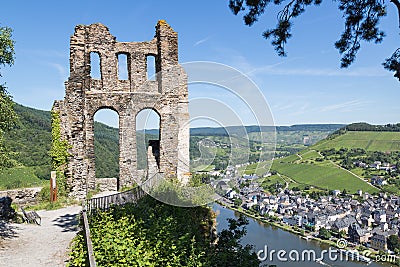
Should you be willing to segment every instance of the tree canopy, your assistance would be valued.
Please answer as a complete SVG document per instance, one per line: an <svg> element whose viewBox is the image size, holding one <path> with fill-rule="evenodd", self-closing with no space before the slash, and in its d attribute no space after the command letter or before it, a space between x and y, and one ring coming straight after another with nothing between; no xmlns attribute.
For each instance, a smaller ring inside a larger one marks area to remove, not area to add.
<svg viewBox="0 0 400 267"><path fill-rule="evenodd" d="M389 236L387 243L388 241L388 249L393 251L395 250L399 250L400 248L400 241L398 236L396 235L393 235Z"/></svg>
<svg viewBox="0 0 400 267"><path fill-rule="evenodd" d="M0 27L0 66L8 65L11 66L14 62L14 42L12 39L12 29L8 27ZM0 75L1 77L1 72Z"/></svg>
<svg viewBox="0 0 400 267"><path fill-rule="evenodd" d="M386 15L387 6L384 0L338 0L338 8L343 14L345 21L344 29L339 39L335 42L335 46L338 50L341 56L341 68L347 68L355 61L357 53L361 46L362 41L378 43L382 43L385 34L379 27L380 19ZM293 19L299 16L306 11L307 7L320 5L323 0L229 0L229 7L235 15L244 12L243 18L245 25L252 26L266 10L269 5L283 6L277 14L277 23L274 28L266 29L263 33L264 39L272 39L271 43L279 56L286 56L285 44L292 35L292 31ZM400 80L400 47L383 63L384 68L395 73L394 76ZM396 6L399 12L399 21L400 19L400 0L391 0Z"/></svg>
<svg viewBox="0 0 400 267"><path fill-rule="evenodd" d="M0 153L0 168L5 167L10 165L10 163L7 156L7 152L4 146L3 141L3 135L4 131L10 130L15 124L17 120L16 112L15 114L14 109L14 104L11 96L7 91L5 84L0 84ZM14 42L12 39L12 29L7 27L0 27L0 68L7 65L10 66L14 63ZM0 71L0 77L2 76Z"/></svg>

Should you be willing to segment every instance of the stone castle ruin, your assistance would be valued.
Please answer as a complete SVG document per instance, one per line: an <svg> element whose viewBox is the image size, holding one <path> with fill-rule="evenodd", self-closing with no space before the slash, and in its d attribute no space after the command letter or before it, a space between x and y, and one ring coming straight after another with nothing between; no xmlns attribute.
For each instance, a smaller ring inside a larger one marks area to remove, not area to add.
<svg viewBox="0 0 400 267"><path fill-rule="evenodd" d="M118 180L118 188L129 186L143 178L137 167L136 114L145 109L154 110L160 117L160 136L158 141L151 141L151 147L155 157L153 161L157 163L156 169L167 177L177 177L182 181L189 170L189 125L187 76L178 62L178 44L177 33L164 21L158 21L155 36L152 40L143 42L117 42L115 37L111 35L107 27L101 24L83 25L76 26L75 31L70 40L70 76L65 84L66 92L64 100L54 102L53 112L59 112L61 123L61 138L68 141L71 147L69 151L71 155L67 168L67 183L71 191L71 196L78 198L85 198L88 190L96 189L94 141L94 114L101 109L110 109L116 111L119 117L119 142L120 146L119 163L120 172ZM101 79L95 79L91 77L91 53L96 53L100 59L100 67ZM120 54L126 55L128 80L120 80L118 74L118 58ZM147 75L146 58L149 56L154 56L155 62L156 79L151 81Z"/></svg>

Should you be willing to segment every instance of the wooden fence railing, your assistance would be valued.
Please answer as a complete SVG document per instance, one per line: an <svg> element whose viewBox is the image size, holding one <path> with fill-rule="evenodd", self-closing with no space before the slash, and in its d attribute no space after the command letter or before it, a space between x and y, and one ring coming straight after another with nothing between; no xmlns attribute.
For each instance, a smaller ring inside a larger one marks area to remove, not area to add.
<svg viewBox="0 0 400 267"><path fill-rule="evenodd" d="M110 207L115 206L123 205L127 203L135 203L147 194L139 187L132 188L134 189L111 195L100 197L93 198L86 200L86 210L89 216L98 210L103 211L110 209Z"/></svg>
<svg viewBox="0 0 400 267"><path fill-rule="evenodd" d="M105 211L109 209L113 206L123 205L127 203L136 203L140 199L146 195L146 194L140 187L136 187L130 190L115 194L101 197L98 197L86 200L82 211L83 225L87 247L88 252L89 264L90 267L96 267L91 237L90 236L90 229L88 221L88 217L92 215L97 211Z"/></svg>
<svg viewBox="0 0 400 267"><path fill-rule="evenodd" d="M90 235L90 231L87 214L85 209L82 210L83 227L87 248L89 264L90 267L96 267L96 262L94 257L94 253L93 249L92 242Z"/></svg>

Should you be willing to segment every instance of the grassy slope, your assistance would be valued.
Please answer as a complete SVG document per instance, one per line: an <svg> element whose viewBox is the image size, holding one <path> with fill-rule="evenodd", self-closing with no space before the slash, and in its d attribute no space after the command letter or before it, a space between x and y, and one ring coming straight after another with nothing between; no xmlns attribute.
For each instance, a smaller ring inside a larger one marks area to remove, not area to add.
<svg viewBox="0 0 400 267"><path fill-rule="evenodd" d="M312 185L319 188L332 190L337 189L341 190L345 189L349 192L355 193L359 189L372 193L377 191L377 190L365 182L359 179L353 175L335 166L329 166L319 165L287 163L274 162L272 168L282 174L291 178L300 184L307 185Z"/></svg>
<svg viewBox="0 0 400 267"><path fill-rule="evenodd" d="M4 135L4 140L8 149L11 153L11 157L18 163L17 167L0 171L0 189L6 189L27 186L37 186L43 184L50 176L51 164L51 160L48 154L51 144L51 117L50 112L42 111L15 104L15 110L19 117L19 121L16 127Z"/></svg>
<svg viewBox="0 0 400 267"><path fill-rule="evenodd" d="M323 159L318 152L327 149L336 148L334 149L347 148L362 148L368 151L400 151L400 132L365 132L351 131L332 139L322 140L315 145L309 148L304 150L297 155L293 155L283 158L275 160L271 169L277 171L281 174L290 178L301 185L311 185L319 188L332 190L337 189L341 190L345 189L350 192L354 192L359 189L372 193L378 190L371 186L351 173L340 168L328 160L318 161ZM245 173L260 173L266 171L263 169L259 170L255 168L255 165L251 165L246 168Z"/></svg>
<svg viewBox="0 0 400 267"><path fill-rule="evenodd" d="M367 132L353 131L349 131L344 134L331 139L324 140L315 145L314 149L321 151L322 150L333 148L337 149L344 148L362 148L368 151L380 151L384 152L389 151L400 151L400 132Z"/></svg>
<svg viewBox="0 0 400 267"><path fill-rule="evenodd" d="M47 180L39 179L35 173L35 169L32 167L27 167L21 166L23 167L17 167L9 169L6 169L0 172L0 190L4 190L8 189L26 187L42 186L49 183Z"/></svg>
<svg viewBox="0 0 400 267"><path fill-rule="evenodd" d="M372 132L350 131L331 139L322 140L315 145L305 150L300 153L301 158L295 155L281 159L275 161L272 168L280 173L285 175L300 183L317 186L322 188L337 189L341 190L345 188L349 191L353 192L361 188L363 191L374 192L378 190L364 182L345 170L339 168L329 161L325 161L319 162L315 160L322 157L316 152L333 148L337 149L344 148L362 148L368 151L400 151L400 132Z"/></svg>
<svg viewBox="0 0 400 267"><path fill-rule="evenodd" d="M257 174L258 176L262 176L264 175L270 170L271 166L271 161L266 161L256 164L251 164L247 166L240 168L239 171L241 175L246 174L250 175L251 174Z"/></svg>

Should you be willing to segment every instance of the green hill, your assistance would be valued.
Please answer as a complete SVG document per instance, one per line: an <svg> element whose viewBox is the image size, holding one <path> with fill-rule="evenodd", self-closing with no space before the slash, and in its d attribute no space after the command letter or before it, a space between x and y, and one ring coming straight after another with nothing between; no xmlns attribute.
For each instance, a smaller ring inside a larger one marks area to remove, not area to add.
<svg viewBox="0 0 400 267"><path fill-rule="evenodd" d="M15 168L7 169L0 172L0 189L27 186L34 186L48 183L51 167L51 160L48 153L51 145L51 115L49 111L43 111L15 104L15 110L19 117L18 125L11 131L6 133L5 138L6 145L11 153L11 157L18 163ZM251 151L250 160L254 161L259 158L259 147L272 151L272 140L260 139L260 131L271 133L272 127L245 126L249 139L238 136L234 138L226 136L226 132L235 133L241 133L242 127L231 126L226 129L222 128L192 128L191 133L191 158L196 158L201 155L197 145L200 139L208 138L214 141L218 147L215 161L210 165L222 168L228 164L232 143L245 147L244 143L249 143ZM118 177L119 138L118 130L101 123L94 122L95 136L96 172L96 177ZM324 138L330 133L339 129L343 125L309 125L277 126L278 154L285 155L298 151L306 147L303 143L303 136L309 136L313 143ZM157 131L148 130L137 133L138 154L138 167L143 170L146 165L146 153L145 146L147 140L156 138Z"/></svg>
<svg viewBox="0 0 400 267"><path fill-rule="evenodd" d="M372 193L381 189L393 193L400 193L400 173L399 168L389 171L382 170L370 166L377 162L385 163L391 166L400 166L400 132L393 131L394 126L365 126L369 124L359 123L361 124L353 124L349 129L345 128L312 146L300 152L296 155L277 159L274 161L271 169L291 180L290 187L306 187L313 186L318 188L331 190L336 189L341 190L345 189L349 192L353 193L359 189ZM381 185L377 185L379 188L369 185L373 177L381 177L387 184ZM353 163L358 161L369 165L360 168ZM383 128L388 131L371 131L371 127Z"/></svg>
<svg viewBox="0 0 400 267"><path fill-rule="evenodd" d="M51 116L50 112L33 109L16 104L15 106L15 110L18 115L19 119L17 126L12 131L5 133L5 142L9 150L12 151L12 158L25 166L35 166L43 168L50 168L51 162L48 152L51 146ZM38 178L47 178L44 174L38 172Z"/></svg>
<svg viewBox="0 0 400 267"><path fill-rule="evenodd" d="M379 191L355 174L343 168L341 168L335 163L320 156L318 152L310 148L296 155L274 161L271 169L276 171L280 174L292 180L290 187L304 188L310 186L325 190L345 190L348 192L354 193L360 189L365 192L373 193Z"/></svg>
<svg viewBox="0 0 400 267"><path fill-rule="evenodd" d="M51 146L51 113L48 111L44 111L15 104L15 110L19 118L17 126L13 129L5 134L4 140L7 147L11 154L11 158L17 162L16 167L0 171L0 190L5 189L21 187L36 186L47 184L50 178L51 164L51 159L48 152ZM118 161L119 159L119 138L118 129L106 125L95 121L94 127L95 135L96 177L118 177L119 173ZM145 134L141 132L137 133L138 153L138 164L140 168L144 169L146 165L146 156L145 143L150 139L156 138L155 135L146 133L146 142L144 140Z"/></svg>
<svg viewBox="0 0 400 267"><path fill-rule="evenodd" d="M17 162L17 167L10 169L6 169L0 172L0 188L5 189L26 186L37 186L47 182L44 180L49 179L51 168L51 160L48 154L51 144L51 116L50 112L38 110L15 104L15 110L19 117L18 125L12 130L4 135L4 140L6 145L11 154L11 158Z"/></svg>
<svg viewBox="0 0 400 267"><path fill-rule="evenodd" d="M354 123L347 125L346 126L342 128L342 130L349 131L369 131L388 132L400 132L400 123L395 124L377 125L373 125L363 122L359 123Z"/></svg>
<svg viewBox="0 0 400 267"><path fill-rule="evenodd" d="M383 152L392 151L400 151L400 132L386 132L364 131L348 131L343 134L321 141L313 147L317 150L324 150L333 148L337 149L344 148L352 149L353 148L361 148L368 151L379 151Z"/></svg>
<svg viewBox="0 0 400 267"><path fill-rule="evenodd" d="M29 186L37 186L47 184L50 177L51 165L51 159L48 152L51 146L51 112L39 110L15 104L15 110L19 118L18 124L14 129L6 133L4 137L6 146L11 153L11 158L17 162L17 166L0 172L0 189L5 189ZM96 122L95 125L95 145L97 170L100 176L105 177L115 177L118 173L118 152L118 130Z"/></svg>
<svg viewBox="0 0 400 267"><path fill-rule="evenodd" d="M95 155L96 173L96 177L108 178L113 177L119 177L119 137L118 130L98 122L94 122L95 142Z"/></svg>

